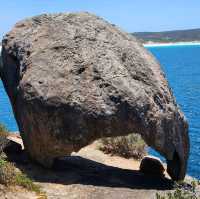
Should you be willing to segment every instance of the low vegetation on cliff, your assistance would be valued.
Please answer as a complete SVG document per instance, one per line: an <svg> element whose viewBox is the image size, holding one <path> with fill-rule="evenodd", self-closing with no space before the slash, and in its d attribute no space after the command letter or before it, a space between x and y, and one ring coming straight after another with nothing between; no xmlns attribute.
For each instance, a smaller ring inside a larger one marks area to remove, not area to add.
<svg viewBox="0 0 200 199"><path fill-rule="evenodd" d="M147 147L140 135L136 134L132 134L125 136L113 137L109 138L105 138L101 139L101 141L100 150L101 150L106 153L114 155L118 155L123 157L126 158L133 158L138 160L141 159L147 153L146 148Z"/></svg>
<svg viewBox="0 0 200 199"><path fill-rule="evenodd" d="M33 183L33 181L15 167L14 163L8 161L6 154L3 151L8 142L7 135L8 137L8 131L5 127L4 125L0 124L0 184L2 184L6 186L15 185L21 186L22 187L30 191L33 191L37 193L40 193L40 187Z"/></svg>
<svg viewBox="0 0 200 199"><path fill-rule="evenodd" d="M199 181L192 181L187 184L183 183L177 183L175 186L175 190L172 192L168 192L167 194L163 195L161 195L157 193L156 195L156 199L200 199L199 194L197 192L197 186L200 184ZM188 185L186 186L183 185Z"/></svg>
<svg viewBox="0 0 200 199"><path fill-rule="evenodd" d="M0 124L0 156L2 154L3 150L3 149L7 143L7 139L6 138L8 134L8 132L4 125Z"/></svg>
<svg viewBox="0 0 200 199"><path fill-rule="evenodd" d="M159 42L163 43L176 42L187 42L200 41L200 29L191 29L187 30L178 30L172 31L154 32L137 32L132 34L134 35L144 43L149 42Z"/></svg>

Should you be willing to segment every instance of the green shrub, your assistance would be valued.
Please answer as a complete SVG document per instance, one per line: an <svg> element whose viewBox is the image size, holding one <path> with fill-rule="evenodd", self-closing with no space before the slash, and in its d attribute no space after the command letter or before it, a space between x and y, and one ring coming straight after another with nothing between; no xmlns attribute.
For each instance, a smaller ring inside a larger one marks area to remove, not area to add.
<svg viewBox="0 0 200 199"><path fill-rule="evenodd" d="M127 136L123 136L106 138L101 139L100 142L101 144L99 148L104 152L109 154L122 156L123 157L128 158L141 159L146 153L146 145L140 135L136 134L131 134Z"/></svg>
<svg viewBox="0 0 200 199"><path fill-rule="evenodd" d="M2 153L4 148L8 142L7 138L8 134L8 131L4 125L0 124L0 156L1 154Z"/></svg>
<svg viewBox="0 0 200 199"><path fill-rule="evenodd" d="M8 140L6 139L8 135L8 131L5 127L4 125L0 124L0 184L3 184L7 186L12 185L18 185L30 191L33 191L37 193L41 194L40 187L37 185L33 183L33 181L24 174L16 171L15 165L12 163L8 162L4 156L3 151L4 146L7 144ZM43 197L41 198L45 198L45 195L40 195Z"/></svg>
<svg viewBox="0 0 200 199"><path fill-rule="evenodd" d="M6 185L14 184L15 182L15 176L16 176L15 172L15 168L13 164L8 162L4 160L0 157L0 183Z"/></svg>
<svg viewBox="0 0 200 199"><path fill-rule="evenodd" d="M190 184L191 188L189 188L185 189L184 186L177 184L176 189L174 191L170 192L165 195L161 195L157 193L156 194L156 199L200 199L199 195L198 197L196 191L196 187L198 183L199 182L192 181Z"/></svg>
<svg viewBox="0 0 200 199"><path fill-rule="evenodd" d="M15 182L16 184L25 188L28 190L36 192L36 193L40 193L41 192L40 190L40 186L37 185L33 183L33 181L24 174L22 173L17 173L15 178Z"/></svg>
<svg viewBox="0 0 200 199"><path fill-rule="evenodd" d="M20 172L17 172L15 167L14 164L7 161L0 157L0 184L3 184L7 186L12 185L17 185L23 187L28 190L31 191L38 193L41 193L40 188L39 186L33 183L33 181L24 174Z"/></svg>

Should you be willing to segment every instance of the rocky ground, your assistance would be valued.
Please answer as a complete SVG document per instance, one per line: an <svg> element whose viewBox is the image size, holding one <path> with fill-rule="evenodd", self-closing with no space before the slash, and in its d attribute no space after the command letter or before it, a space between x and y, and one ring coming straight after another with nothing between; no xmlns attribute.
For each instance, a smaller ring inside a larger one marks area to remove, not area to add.
<svg viewBox="0 0 200 199"><path fill-rule="evenodd" d="M36 194L31 192L29 192L26 190L20 187L10 187L8 188L0 184L0 199L37 199L40 197Z"/></svg>
<svg viewBox="0 0 200 199"><path fill-rule="evenodd" d="M17 161L16 166L30 177L34 181L41 186L42 191L44 191L47 198L50 199L109 199L111 198L116 199L132 199L136 198L151 199L155 198L156 192L162 193L166 192L172 188L172 183L167 176L164 178L159 178L143 175L138 170L140 162L132 159L125 159L120 157L107 155L98 150L98 142L95 142L79 151L78 153L73 153L73 157L64 158L57 161L54 166L54 170L47 170L35 164L32 164L26 161ZM2 185L0 188L0 199L28 199L37 198L43 199L44 197L27 191L18 187L6 189Z"/></svg>

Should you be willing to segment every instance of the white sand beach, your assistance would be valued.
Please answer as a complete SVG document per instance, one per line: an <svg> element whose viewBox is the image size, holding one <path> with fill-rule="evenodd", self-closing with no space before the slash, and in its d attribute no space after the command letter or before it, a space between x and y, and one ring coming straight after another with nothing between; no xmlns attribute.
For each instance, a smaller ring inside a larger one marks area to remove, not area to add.
<svg viewBox="0 0 200 199"><path fill-rule="evenodd" d="M173 42L169 43L155 43L151 42L143 44L144 47L159 47L174 46L192 46L190 45L194 46L198 46L200 45L200 41L195 41L193 42L177 42L171 43Z"/></svg>

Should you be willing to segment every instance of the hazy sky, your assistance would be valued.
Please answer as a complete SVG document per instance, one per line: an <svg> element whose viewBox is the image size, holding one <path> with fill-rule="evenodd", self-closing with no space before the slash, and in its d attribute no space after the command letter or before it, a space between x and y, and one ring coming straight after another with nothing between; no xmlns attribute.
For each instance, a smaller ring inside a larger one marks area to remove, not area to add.
<svg viewBox="0 0 200 199"><path fill-rule="evenodd" d="M0 0L0 40L4 34L9 31L14 24L21 19L31 16L36 15L43 13L63 12L80 11L88 11L96 14L103 17L109 21L119 26L123 29L129 32L144 31L157 31L177 29L200 28L200 0Z"/></svg>

